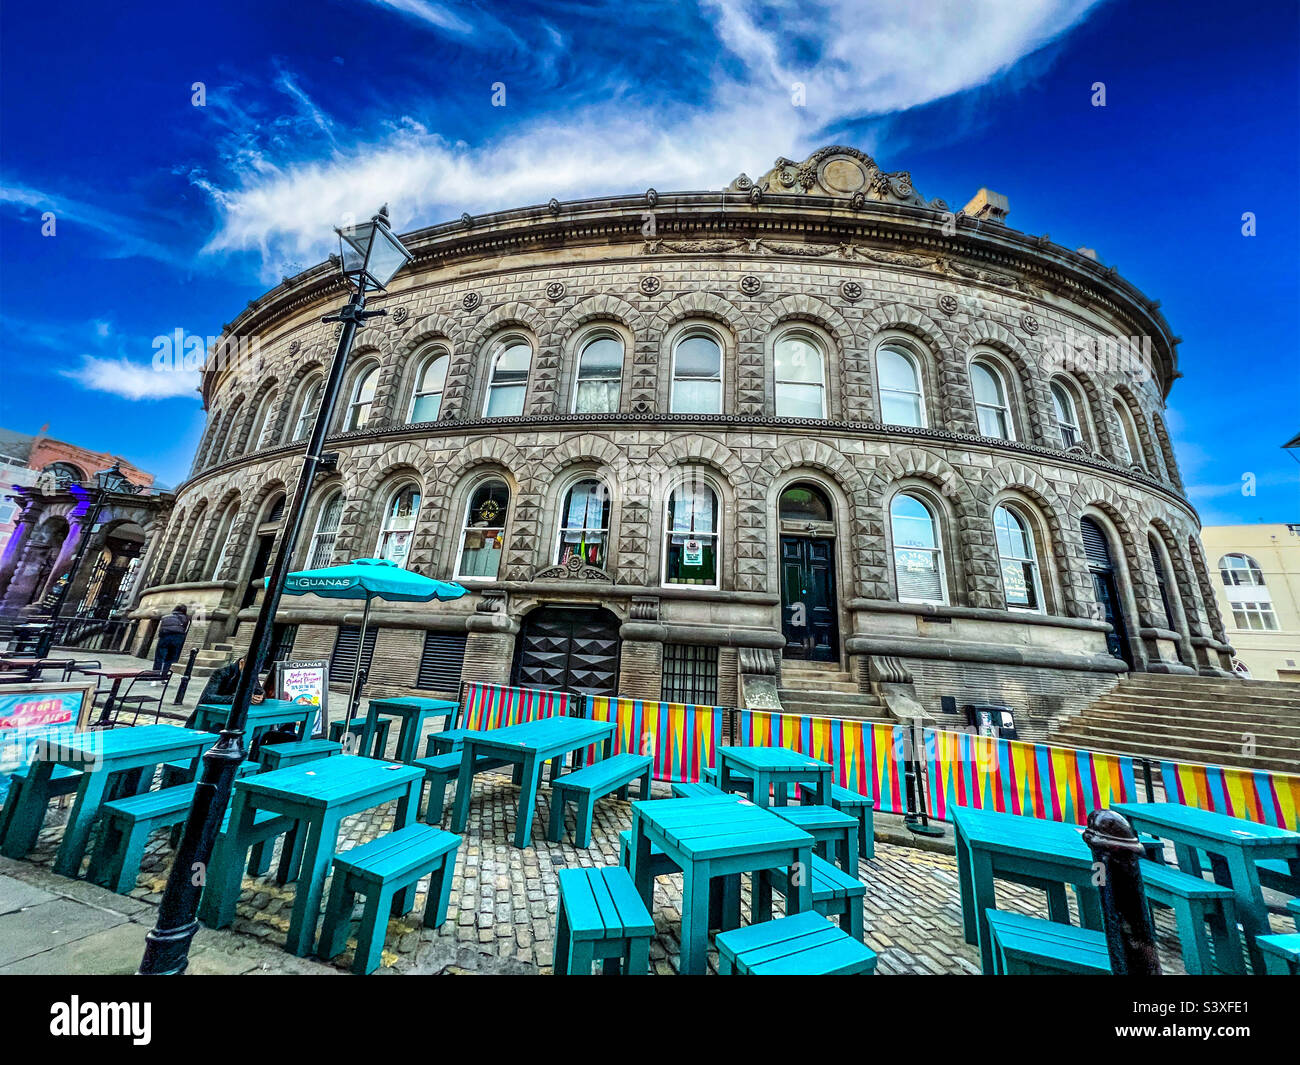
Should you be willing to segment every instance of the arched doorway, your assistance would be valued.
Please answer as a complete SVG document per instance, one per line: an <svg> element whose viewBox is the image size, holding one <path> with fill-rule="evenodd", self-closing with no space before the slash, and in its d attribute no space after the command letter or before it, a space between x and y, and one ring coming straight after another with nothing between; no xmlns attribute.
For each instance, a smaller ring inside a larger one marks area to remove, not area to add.
<svg viewBox="0 0 1300 1065"><path fill-rule="evenodd" d="M518 640L512 682L521 687L604 696L617 695L620 645L618 618L608 610L549 606L535 609L525 617Z"/></svg>
<svg viewBox="0 0 1300 1065"><path fill-rule="evenodd" d="M835 561L835 531L833 506L827 494L815 484L798 482L786 487L779 500L780 554L782 602L782 626L785 639L784 658L838 662L840 657Z"/></svg>
<svg viewBox="0 0 1300 1065"><path fill-rule="evenodd" d="M1134 665L1126 620L1115 574L1115 568L1107 535L1098 522L1084 515L1079 522L1095 599L1099 607L1102 619L1112 625L1112 631L1106 635L1107 647L1110 654L1125 661L1132 670Z"/></svg>
<svg viewBox="0 0 1300 1065"><path fill-rule="evenodd" d="M127 601L138 569L146 537L144 530L135 522L123 522L112 527L106 532L102 546L85 581L84 589L76 613L102 619L107 617Z"/></svg>
<svg viewBox="0 0 1300 1065"><path fill-rule="evenodd" d="M268 504L256 529L254 554L239 607L240 611L252 606L263 587L276 537L283 519L285 504L285 493L279 493Z"/></svg>

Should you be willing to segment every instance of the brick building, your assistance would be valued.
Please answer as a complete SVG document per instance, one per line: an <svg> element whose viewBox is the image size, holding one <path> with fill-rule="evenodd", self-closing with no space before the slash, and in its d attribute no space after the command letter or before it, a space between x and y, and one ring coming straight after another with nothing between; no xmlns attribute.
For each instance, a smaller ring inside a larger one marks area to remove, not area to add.
<svg viewBox="0 0 1300 1065"><path fill-rule="evenodd" d="M1153 301L1094 259L1008 227L1005 200L984 190L959 213L918 195L905 172L887 173L855 149L832 147L716 192L635 195L508 210L428 228L404 237L416 259L372 305L389 309L358 332L330 440L338 467L315 484L295 567L380 555L475 590L454 604L376 606L371 690L454 690L462 678L753 706L833 703L845 713L941 716L945 704L995 699L1016 706L1031 729L1090 700L1128 670L1220 674L1231 661L1192 509L1184 493L1162 414L1176 372L1176 339ZM336 334L319 320L346 297L335 266L322 263L256 299L227 329L230 342L257 340L257 356L208 367L202 381L209 422L136 615L151 623L182 599L203 608L189 640L204 647L244 644ZM297 655L355 655L358 610L352 605L298 597L281 605L279 639Z"/></svg>

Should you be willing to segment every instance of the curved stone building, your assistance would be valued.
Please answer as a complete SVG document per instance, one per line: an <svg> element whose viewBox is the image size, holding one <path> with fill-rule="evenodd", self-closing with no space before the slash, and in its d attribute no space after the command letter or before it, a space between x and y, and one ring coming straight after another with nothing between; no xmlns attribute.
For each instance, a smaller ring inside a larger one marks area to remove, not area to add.
<svg viewBox="0 0 1300 1065"><path fill-rule="evenodd" d="M501 211L424 229L403 237L416 259L372 305L388 309L358 332L329 444L338 466L314 485L296 567L384 555L432 576L462 581L477 593L453 604L377 606L370 690L456 690L460 678L732 705L780 705L854 714L944 714L969 702L1007 702L1029 734L1108 689L1125 670L1222 673L1230 652L1163 418L1179 343L1153 301L1093 258L1008 227L1005 200L983 190L960 212L916 193L906 172L885 173L863 152L832 146L716 192L638 194ZM245 644L337 329L320 321L346 299L337 267L325 262L251 302L225 338L256 353L205 369L202 389L209 422L137 615L154 620L181 600L204 612L189 638L207 647ZM352 662L360 614L353 605L293 598L282 605L279 649Z"/></svg>

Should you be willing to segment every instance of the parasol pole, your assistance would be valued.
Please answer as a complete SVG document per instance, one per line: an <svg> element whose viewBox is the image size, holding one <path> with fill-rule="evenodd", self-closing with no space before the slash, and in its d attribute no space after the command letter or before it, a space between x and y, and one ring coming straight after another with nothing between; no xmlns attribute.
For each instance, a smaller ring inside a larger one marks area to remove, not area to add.
<svg viewBox="0 0 1300 1065"><path fill-rule="evenodd" d="M371 604L371 593L367 590L353 677L347 714L343 727L345 733L355 711L359 696L360 663L364 649L364 644Z"/></svg>

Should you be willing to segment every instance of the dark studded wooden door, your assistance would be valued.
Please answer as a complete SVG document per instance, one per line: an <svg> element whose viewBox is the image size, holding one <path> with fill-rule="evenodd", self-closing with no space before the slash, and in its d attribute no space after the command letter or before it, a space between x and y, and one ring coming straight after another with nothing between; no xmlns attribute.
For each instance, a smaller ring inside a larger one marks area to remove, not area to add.
<svg viewBox="0 0 1300 1065"><path fill-rule="evenodd" d="M822 661L838 661L839 649L833 539L783 536L780 543L782 584L783 630L786 640L784 657Z"/></svg>
<svg viewBox="0 0 1300 1065"><path fill-rule="evenodd" d="M521 687L604 696L617 695L620 639L618 619L609 611L551 607L544 607L533 611L525 618L519 638L514 671L514 683Z"/></svg>

